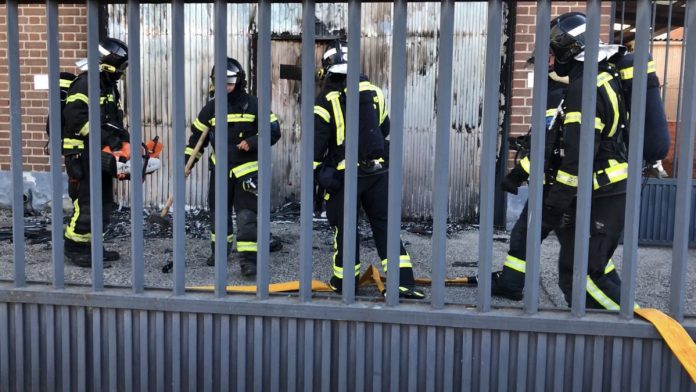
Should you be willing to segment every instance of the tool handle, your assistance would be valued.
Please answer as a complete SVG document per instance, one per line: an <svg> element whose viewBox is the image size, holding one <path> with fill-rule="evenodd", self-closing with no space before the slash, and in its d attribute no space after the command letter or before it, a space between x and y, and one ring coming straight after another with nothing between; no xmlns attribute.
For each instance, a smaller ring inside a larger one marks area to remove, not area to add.
<svg viewBox="0 0 696 392"><path fill-rule="evenodd" d="M185 167L185 177L189 176L196 159L197 154L200 150L209 131L207 128L201 134L196 144L193 149L192 154L190 155ZM166 217L172 205L174 200L172 195L170 195L162 210L160 214L161 217Z"/></svg>

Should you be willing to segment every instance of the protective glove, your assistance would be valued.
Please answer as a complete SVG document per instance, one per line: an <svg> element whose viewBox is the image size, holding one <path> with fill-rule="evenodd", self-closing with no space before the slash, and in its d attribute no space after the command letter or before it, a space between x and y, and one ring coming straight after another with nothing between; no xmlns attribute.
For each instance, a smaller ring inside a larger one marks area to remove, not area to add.
<svg viewBox="0 0 696 392"><path fill-rule="evenodd" d="M528 176L519 166L515 166L503 179L501 182L501 189L506 192L516 195L518 194L518 188L527 180Z"/></svg>
<svg viewBox="0 0 696 392"><path fill-rule="evenodd" d="M548 205L544 205L542 215L542 226L546 228L553 229L559 228L563 226L564 218L564 211L557 207L552 206Z"/></svg>

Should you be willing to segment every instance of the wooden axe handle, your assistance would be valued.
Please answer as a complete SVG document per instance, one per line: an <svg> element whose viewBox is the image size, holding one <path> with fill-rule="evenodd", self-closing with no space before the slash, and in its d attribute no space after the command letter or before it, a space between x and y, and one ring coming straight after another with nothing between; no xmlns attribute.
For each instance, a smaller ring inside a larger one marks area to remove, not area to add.
<svg viewBox="0 0 696 392"><path fill-rule="evenodd" d="M196 144L193 149L192 153L186 163L185 170L185 177L189 176L196 159L196 157L200 150L209 131L209 129L205 129L201 134ZM169 210L173 204L173 195L170 195L165 204L160 214L161 217L164 217L168 214Z"/></svg>

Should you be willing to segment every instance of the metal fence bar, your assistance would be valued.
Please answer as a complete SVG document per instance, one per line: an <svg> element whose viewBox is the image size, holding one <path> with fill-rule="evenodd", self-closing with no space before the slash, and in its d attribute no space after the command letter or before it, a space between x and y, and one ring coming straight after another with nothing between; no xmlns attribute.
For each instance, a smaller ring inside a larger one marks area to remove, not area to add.
<svg viewBox="0 0 696 392"><path fill-rule="evenodd" d="M102 390L102 364L103 354L101 349L101 345L103 333L101 320L102 308L96 308L91 311L92 337L93 341L92 348L92 363L91 374L87 377L92 379L92 386L93 390Z"/></svg>
<svg viewBox="0 0 696 392"><path fill-rule="evenodd" d="M675 142L679 137L681 128L682 112L682 101L684 77L684 72L681 72L679 79L676 108L676 121L674 135ZM684 70L685 62L685 39L682 39L680 46L680 70ZM673 170L678 166L679 156L677 150L677 143L674 143L673 150ZM684 22L684 31L686 34L687 17L685 14Z"/></svg>
<svg viewBox="0 0 696 392"><path fill-rule="evenodd" d="M174 163L175 167L174 174L174 200L180 201L175 206L175 213L181 215L175 215L174 240L174 257L173 264L174 280L173 295L185 295L185 224L185 173L183 169L185 165L183 152L185 147L184 137L186 125L185 112L185 95L173 93L172 98L172 127L174 139ZM185 74L184 15L184 0L173 0L172 5L172 46L171 77L174 85L184 81Z"/></svg>
<svg viewBox="0 0 696 392"><path fill-rule="evenodd" d="M123 367L124 391L127 392L132 392L134 388L134 357L133 320L133 311L128 310L123 313Z"/></svg>
<svg viewBox="0 0 696 392"><path fill-rule="evenodd" d="M344 303L351 305L354 301L355 280L353 278L356 263L360 262L356 259L357 235L356 231L357 221L357 164L358 142L359 96L358 88L360 72L360 57L352 54L360 53L361 19L361 3L357 0L348 0L348 64L346 108L347 113L346 128L345 133L354 137L345 137L345 168L343 239L343 264L344 278L342 282L343 296Z"/></svg>
<svg viewBox="0 0 696 392"><path fill-rule="evenodd" d="M622 0L621 9L621 27L619 43L623 45L624 32L625 12L626 0Z"/></svg>
<svg viewBox="0 0 696 392"><path fill-rule="evenodd" d="M633 306L635 299L635 285L638 257L638 235L640 219L640 213L642 158L644 140L645 115L640 115L630 116L629 172L628 172L623 254L621 296L621 308L620 313L623 318L629 319L633 317ZM631 101L630 113L642 114L646 107L647 72L649 29L649 19L650 5L648 0L638 0L637 5L636 32L636 48L634 60L634 71Z"/></svg>
<svg viewBox="0 0 696 392"><path fill-rule="evenodd" d="M578 317L584 316L586 300L586 282L589 248L589 237L590 215L586 212L590 211L592 198L592 166L594 150L594 121L596 114L596 82L599 68L592 62L590 67L586 63L583 69L580 144L578 162L579 161L575 235L575 244L573 268L572 314ZM596 59L598 54L600 7L598 0L587 1L587 21L585 59Z"/></svg>
<svg viewBox="0 0 696 392"><path fill-rule="evenodd" d="M668 8L668 18L666 36L665 44L664 67L662 82L662 98L663 108L665 105L665 101L668 84L667 75L668 68L669 62L670 36L672 27L672 10L673 4L670 0Z"/></svg>
<svg viewBox="0 0 696 392"><path fill-rule="evenodd" d="M131 146L138 148L142 140L141 97L140 31L140 6L138 1L128 0L128 30L129 68L127 73L128 85L129 118L131 141ZM132 289L135 294L142 293L144 289L144 262L143 255L144 251L143 228L143 189L142 172L134 169L131 174L131 233ZM143 161L141 154L137 153L131 155L132 167L137 168L142 167Z"/></svg>
<svg viewBox="0 0 696 392"><path fill-rule="evenodd" d="M71 375L70 368L71 348L75 346L70 345L70 333L74 326L75 325L70 323L70 308L67 306L60 306L60 312L61 320L60 324L61 328L61 370L62 380L61 384L62 390L66 391L71 390ZM0 312L0 316L2 316L2 312Z"/></svg>
<svg viewBox="0 0 696 392"><path fill-rule="evenodd" d="M88 72L89 142L88 150L89 162L90 215L92 278L92 286L94 291L103 291L103 241L102 237L103 231L103 218L102 214L103 206L102 181L112 181L112 178L103 179L101 168L101 150L100 85L100 72ZM88 70L99 70L99 1L87 0L87 46Z"/></svg>
<svg viewBox="0 0 696 392"><path fill-rule="evenodd" d="M49 143L51 179L51 222L59 222L63 222L62 192L64 185L61 168L62 161L61 148L61 113L59 79L58 11L58 2L46 0L48 66L49 86ZM53 287L57 289L64 289L64 246L62 224L59 226L54 224L51 236L51 255L53 262Z"/></svg>
<svg viewBox="0 0 696 392"><path fill-rule="evenodd" d="M538 313L540 277L540 264L541 220L543 199L544 157L546 130L546 113L548 89L548 70L550 18L550 0L537 2L535 51L533 106L532 105L531 162L529 184L527 245L525 283L525 313L533 314Z"/></svg>
<svg viewBox="0 0 696 392"><path fill-rule="evenodd" d="M21 114L19 52L18 9L17 0L8 0L6 5L7 19L7 35L8 45L7 49L8 61L9 91L9 103L11 146L12 197L12 223L13 257L15 280L15 287L26 287L24 226L23 215L23 170L21 126Z"/></svg>
<svg viewBox="0 0 696 392"><path fill-rule="evenodd" d="M477 305L479 310L485 312L490 310L491 304L492 237L493 233L493 198L485 195L493 195L495 184L495 149L497 144L498 124L500 58L502 15L502 2L498 0L488 0L488 32L485 62L486 66L483 123L483 131L481 147L480 182L479 252L479 266L478 301Z"/></svg>
<svg viewBox="0 0 696 392"><path fill-rule="evenodd" d="M258 162L259 166L258 177L259 187L258 198L257 263L258 267L257 274L257 299L268 299L269 269L270 198L271 184L271 158L270 123L271 85L271 5L270 0L260 0L258 4L258 87L258 122L259 126L258 151Z"/></svg>
<svg viewBox="0 0 696 392"><path fill-rule="evenodd" d="M57 386L56 371L58 367L56 365L56 333L49 333L45 335L46 342L45 340L46 374L46 387L49 392L55 391ZM54 327L57 325L55 316L57 308L55 307L44 307L44 325ZM41 369L37 366L37 370Z"/></svg>
<svg viewBox="0 0 696 392"><path fill-rule="evenodd" d="M432 276L431 303L434 308L438 309L444 307L444 288L446 257L446 238L448 207L449 151L451 124L451 106L454 14L454 0L442 0L440 8L440 34L438 46L438 72L436 112L437 110L436 126L435 157L433 181L433 221L432 252Z"/></svg>
<svg viewBox="0 0 696 392"><path fill-rule="evenodd" d="M691 211L692 173L692 166L694 159L694 129L696 118L696 85L694 81L696 77L696 29L693 24L696 19L696 4L688 1L686 11L685 21L686 37L686 57L684 67L685 71L684 80L685 84L684 89L684 116L682 120L683 125L680 140L679 155L681 159L678 166L677 189L675 211L679 211L675 217L672 271L670 285L670 311L673 317L679 321L684 319L685 280L688 258L688 247Z"/></svg>
<svg viewBox="0 0 696 392"><path fill-rule="evenodd" d="M404 112L406 77L406 67L399 67L391 66L391 101L389 163L390 167L389 176L387 238L387 306L398 306L399 267L401 216L403 184L403 146ZM392 64L406 64L406 44L407 4L406 0L395 0L393 7Z"/></svg>
<svg viewBox="0 0 696 392"><path fill-rule="evenodd" d="M214 253L215 259L215 296L220 297L226 296L227 272L227 255L228 249L227 242L228 198L227 185L229 180L228 167L228 135L226 131L215 132L215 141L214 145L216 161L214 176L215 180L215 203L217 212L215 218L215 233L216 237ZM226 120L227 116L226 72L227 66L227 47L226 43L227 35L227 1L215 0L215 9L214 59L215 67L215 108L216 128L222 128L227 126Z"/></svg>
<svg viewBox="0 0 696 392"><path fill-rule="evenodd" d="M312 246L313 240L313 199L314 195L313 188L314 119L313 110L315 89L314 78L315 50L315 0L303 0L302 40L302 52L301 56L302 74L301 99L301 122L302 126L301 147L301 201L300 222L301 226L300 241L300 300L304 302L311 302L312 290L312 276L313 250Z"/></svg>

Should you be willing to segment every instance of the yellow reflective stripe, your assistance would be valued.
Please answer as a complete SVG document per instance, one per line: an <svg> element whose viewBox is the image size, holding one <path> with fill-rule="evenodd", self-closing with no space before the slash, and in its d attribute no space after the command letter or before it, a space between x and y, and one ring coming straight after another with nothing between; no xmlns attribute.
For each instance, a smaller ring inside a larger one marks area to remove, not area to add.
<svg viewBox="0 0 696 392"><path fill-rule="evenodd" d="M118 70L113 66L108 64L102 63L99 67L100 69L108 72L114 73Z"/></svg>
<svg viewBox="0 0 696 392"><path fill-rule="evenodd" d="M610 258L605 268L604 273L605 275L610 273L611 271L615 270L615 266L612 260Z"/></svg>
<svg viewBox="0 0 696 392"><path fill-rule="evenodd" d="M83 136L87 136L89 133L89 122L86 122L83 126L78 133L79 135Z"/></svg>
<svg viewBox="0 0 696 392"><path fill-rule="evenodd" d="M531 170L529 158L527 156L520 160L520 165L527 174L530 174L530 170Z"/></svg>
<svg viewBox="0 0 696 392"><path fill-rule="evenodd" d="M76 233L75 230L76 223L78 219L80 214L80 210L77 198L73 203L74 209L73 216L69 224L66 229L65 235L67 238L76 242L91 242L91 233L81 234Z"/></svg>
<svg viewBox="0 0 696 392"><path fill-rule="evenodd" d="M345 160L342 160L337 166L337 170L344 170L345 168Z"/></svg>
<svg viewBox="0 0 696 392"><path fill-rule="evenodd" d="M578 185L578 177L561 170L558 170L557 174L556 175L556 182L572 187L577 187Z"/></svg>
<svg viewBox="0 0 696 392"><path fill-rule="evenodd" d="M610 183L615 183L627 179L628 173L628 163L624 162L625 163L620 163L604 170L608 177L609 177Z"/></svg>
<svg viewBox="0 0 696 392"><path fill-rule="evenodd" d="M214 153L214 151L210 154L209 158L212 164L215 165L216 163L216 157Z"/></svg>
<svg viewBox="0 0 696 392"><path fill-rule="evenodd" d="M379 124L381 125L386 118L387 114L384 97L382 90L367 80L359 83L359 91L374 91L376 95L374 102L378 105L379 117Z"/></svg>
<svg viewBox="0 0 696 392"><path fill-rule="evenodd" d="M608 83L604 87L609 99L612 106L613 113L613 117L612 126L609 132L608 136L611 137L615 134L618 128L618 123L620 112L619 113L618 98L616 93Z"/></svg>
<svg viewBox="0 0 696 392"><path fill-rule="evenodd" d="M620 306L604 293L594 282L588 274L586 277L586 289L588 293L593 298L601 305L605 308L609 310L619 310Z"/></svg>
<svg viewBox="0 0 696 392"><path fill-rule="evenodd" d="M580 123L581 121L581 113L579 112L569 112L565 114L564 123L565 124L576 123Z"/></svg>
<svg viewBox="0 0 696 392"><path fill-rule="evenodd" d="M344 275L344 271L343 267L337 266L334 260L333 268L333 272L334 276L342 280ZM361 267L359 263L356 263L355 268L355 276L359 276Z"/></svg>
<svg viewBox="0 0 696 392"><path fill-rule="evenodd" d="M599 74L597 78L597 87L599 87L613 79L613 76L610 74L606 72L603 72Z"/></svg>
<svg viewBox="0 0 696 392"><path fill-rule="evenodd" d="M102 104L106 102L115 102L114 96L111 94L109 94L105 97L100 97L100 104Z"/></svg>
<svg viewBox="0 0 696 392"><path fill-rule="evenodd" d="M62 88L69 88L71 85L73 80L64 79L60 79L59 82L59 86Z"/></svg>
<svg viewBox="0 0 696 392"><path fill-rule="evenodd" d="M195 150L191 147L186 147L185 150L185 154L188 155L193 155L194 151ZM202 157L202 153L201 152L197 152L199 153L196 153L196 159L200 159Z"/></svg>
<svg viewBox="0 0 696 392"><path fill-rule="evenodd" d="M271 113L270 116L270 122L277 122L278 120L277 116L273 113Z"/></svg>
<svg viewBox="0 0 696 392"><path fill-rule="evenodd" d="M313 169L316 169L320 164L321 166L321 162L318 162L314 161L313 164Z"/></svg>
<svg viewBox="0 0 696 392"><path fill-rule="evenodd" d="M257 243L252 241L237 241L237 251L240 252L256 252L257 250Z"/></svg>
<svg viewBox="0 0 696 392"><path fill-rule="evenodd" d="M547 109L546 112L546 117L551 117L555 116L557 112L557 108L552 108L554 109Z"/></svg>
<svg viewBox="0 0 696 392"><path fill-rule="evenodd" d="M66 149L72 149L76 148L79 149L84 149L84 142L83 140L67 138L63 140L63 148Z"/></svg>
<svg viewBox="0 0 696 392"><path fill-rule="evenodd" d="M400 255L399 260L399 268L413 268L410 256L407 254L405 255ZM383 268L384 272L387 272L388 264L388 259L382 259L381 261Z"/></svg>
<svg viewBox="0 0 696 392"><path fill-rule="evenodd" d="M204 124L197 118L193 121L193 123L192 125L198 130L202 132L210 128Z"/></svg>
<svg viewBox="0 0 696 392"><path fill-rule="evenodd" d="M336 91L331 93L327 94L327 99L331 102L332 106L333 113L336 124L336 143L338 147L343 144L345 137L345 124L339 98L340 96ZM328 97L331 96L331 98Z"/></svg>
<svg viewBox="0 0 696 392"><path fill-rule="evenodd" d="M239 178L251 173L258 171L258 161L252 161L236 166L230 170L230 177L232 174L236 177Z"/></svg>
<svg viewBox="0 0 696 392"><path fill-rule="evenodd" d="M232 114L228 114L227 117L227 122L252 122L256 120L256 115L252 114L245 113L243 114L238 114L234 113Z"/></svg>
<svg viewBox="0 0 696 392"><path fill-rule="evenodd" d="M327 110L320 106L316 105L314 107L314 114L318 115L319 116L326 122L330 122L330 114Z"/></svg>
<svg viewBox="0 0 696 392"><path fill-rule="evenodd" d="M526 272L526 261L522 259L520 259L510 255L507 255L506 262L505 260L504 266L512 269L519 272L524 273Z"/></svg>
<svg viewBox="0 0 696 392"><path fill-rule="evenodd" d="M69 95L66 99L66 104L69 103L77 101L81 101L85 103L86 104L88 104L88 99L87 95L80 93L76 93Z"/></svg>
<svg viewBox="0 0 696 392"><path fill-rule="evenodd" d="M229 234L228 236L227 234L227 241L228 243L232 243L234 238L234 236L233 234ZM216 242L216 237L215 233L211 232L210 234L210 238L211 242Z"/></svg>
<svg viewBox="0 0 696 392"><path fill-rule="evenodd" d="M619 71L621 79L624 80L632 79L634 75L634 67L632 66L630 67L624 68ZM656 67L654 61L652 61L652 60L648 62L647 67L647 74L656 72Z"/></svg>

